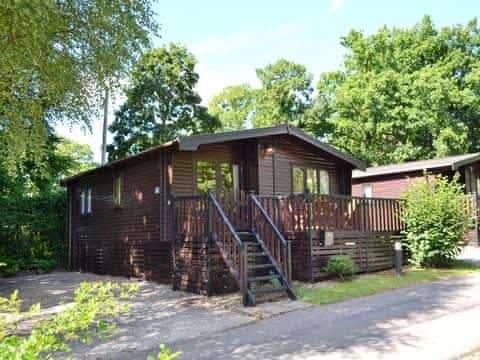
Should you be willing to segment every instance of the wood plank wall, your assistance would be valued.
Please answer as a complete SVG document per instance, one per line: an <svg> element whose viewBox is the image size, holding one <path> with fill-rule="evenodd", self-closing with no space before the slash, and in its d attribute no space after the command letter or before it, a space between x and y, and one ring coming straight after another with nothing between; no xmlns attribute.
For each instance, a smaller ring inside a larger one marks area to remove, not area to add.
<svg viewBox="0 0 480 360"><path fill-rule="evenodd" d="M316 281L324 279L328 277L324 269L330 257L336 255L348 255L354 262L359 273L389 269L393 268L395 264L394 251L394 239L403 237L400 234L388 232L335 231L334 234L334 243L329 246L323 246L322 235L320 232L314 232L312 238L312 272L310 272L309 244L307 232L290 232L285 234L288 239L292 241L292 276L293 280L307 281L311 280Z"/></svg>
<svg viewBox="0 0 480 360"><path fill-rule="evenodd" d="M321 155L320 151L315 151L308 145L292 137L281 136L274 139L263 138L259 140L258 158L259 184L259 194L264 194L269 195L277 193L288 194L292 192L292 165L308 166L325 169L329 171L330 183L330 192L337 195L339 192L337 174L337 169L341 166ZM269 146L273 141L274 153L271 155L264 156L261 149Z"/></svg>
<svg viewBox="0 0 480 360"><path fill-rule="evenodd" d="M157 153L136 161L127 163L115 169L91 174L69 185L73 200L72 207L72 269L103 274L140 277L168 283L171 279L171 245L164 236L164 210L161 205L164 200L163 184L162 157ZM88 186L92 188L92 215L80 215L80 188ZM122 207L118 209L113 208L113 181L118 175L122 178ZM160 193L155 193L156 186L160 188Z"/></svg>

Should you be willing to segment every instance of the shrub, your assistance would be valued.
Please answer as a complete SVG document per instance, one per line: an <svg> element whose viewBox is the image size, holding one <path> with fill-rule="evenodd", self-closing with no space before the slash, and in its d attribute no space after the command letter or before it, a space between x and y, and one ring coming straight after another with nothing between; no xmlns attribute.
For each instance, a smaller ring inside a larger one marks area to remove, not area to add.
<svg viewBox="0 0 480 360"><path fill-rule="evenodd" d="M172 353L164 344L160 344L159 349L160 347L160 352L158 352L156 359L154 356L150 355L148 356L147 360L173 360L178 358L182 353L183 352L178 352Z"/></svg>
<svg viewBox="0 0 480 360"><path fill-rule="evenodd" d="M67 257L66 244L66 221L65 217L66 211L66 196L64 191L54 191L31 196L20 194L11 194L7 196L0 196L0 263L6 264L0 268L0 274L13 275L22 270L33 270L39 272L50 271L55 265L65 265Z"/></svg>
<svg viewBox="0 0 480 360"><path fill-rule="evenodd" d="M53 358L55 353L61 351L70 351L67 342L78 339L89 344L96 337L103 338L112 334L115 325L111 319L128 310L127 304L119 300L131 298L138 288L137 284L116 284L108 282L105 283L82 283L76 291L74 304L64 311L46 320L40 321L33 324L31 333L25 335L17 332L18 319L29 317L40 310L40 304L33 305L27 313L21 313L20 308L21 302L18 298L18 291L13 292L10 298L0 298L0 358L5 360L16 359L30 359ZM16 319L14 322L8 320L8 315Z"/></svg>
<svg viewBox="0 0 480 360"><path fill-rule="evenodd" d="M461 250L462 237L468 230L468 224L472 217L466 210L467 197L464 193L463 185L458 182L458 172L451 181L447 177L439 176L435 177L426 173L424 178L413 183L403 194L405 199L403 218L405 224L406 246L410 253L410 262L417 266L428 267L449 266Z"/></svg>
<svg viewBox="0 0 480 360"><path fill-rule="evenodd" d="M347 278L352 277L356 272L356 267L353 261L349 256L345 255L337 255L330 257L324 270L329 274L336 276L344 280Z"/></svg>

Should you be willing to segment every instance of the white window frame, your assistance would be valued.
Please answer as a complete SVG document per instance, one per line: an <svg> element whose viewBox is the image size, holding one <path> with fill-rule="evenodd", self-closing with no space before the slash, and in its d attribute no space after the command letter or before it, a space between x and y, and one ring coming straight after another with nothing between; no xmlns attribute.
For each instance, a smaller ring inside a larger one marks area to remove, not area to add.
<svg viewBox="0 0 480 360"><path fill-rule="evenodd" d="M373 188L371 183L366 183L362 184L362 196L368 198L372 198L373 196Z"/></svg>
<svg viewBox="0 0 480 360"><path fill-rule="evenodd" d="M88 215L92 213L92 191L91 187L82 187L80 190L80 211L81 215Z"/></svg>

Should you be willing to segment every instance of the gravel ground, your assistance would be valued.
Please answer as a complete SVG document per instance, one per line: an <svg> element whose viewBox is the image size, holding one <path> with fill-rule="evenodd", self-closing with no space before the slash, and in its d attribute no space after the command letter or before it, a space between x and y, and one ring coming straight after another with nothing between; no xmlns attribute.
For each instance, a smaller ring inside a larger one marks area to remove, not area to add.
<svg viewBox="0 0 480 360"><path fill-rule="evenodd" d="M11 278L0 278L0 296L5 297L18 288L23 309L27 309L31 304L40 302L42 306L41 316L62 311L66 305L73 300L74 289L82 282L108 281L117 282L136 282L141 287L135 299L131 300L129 312L116 319L117 327L115 336L105 340L97 340L91 345L73 343L71 356L75 359L132 359L139 352L144 353L157 349L159 344L182 341L225 331L255 322L261 319L311 306L299 301L294 302L286 300L274 303L266 303L254 308L243 308L239 294L206 298L202 296L179 291L172 291L171 286L125 278L73 272L56 272L42 275L24 275ZM29 322L24 322L20 328L23 331L28 331Z"/></svg>
<svg viewBox="0 0 480 360"><path fill-rule="evenodd" d="M120 277L103 276L92 274L68 272L55 272L50 274L40 275L26 275L0 279L0 296L9 296L15 289L19 291L23 309L27 309L31 304L40 302L42 306L41 316L58 312L65 308L60 303L67 304L73 300L73 291L84 281L92 282L99 281L128 282L137 282L141 287L135 299L130 301L130 311L116 320L118 326L114 337L104 340L98 340L89 345L78 343L73 343L71 356L75 359L122 359L134 357L135 352L158 348L158 344L193 338L197 336L225 330L247 324L257 320L254 316L231 309L235 307L238 302L238 295L210 298L178 291L172 291L170 286L144 281L130 280Z"/></svg>

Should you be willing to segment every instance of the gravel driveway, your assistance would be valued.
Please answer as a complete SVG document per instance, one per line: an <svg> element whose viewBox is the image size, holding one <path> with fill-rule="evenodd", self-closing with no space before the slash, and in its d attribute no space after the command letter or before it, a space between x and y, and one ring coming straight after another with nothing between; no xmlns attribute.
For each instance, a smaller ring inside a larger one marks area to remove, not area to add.
<svg viewBox="0 0 480 360"><path fill-rule="evenodd" d="M40 275L29 275L0 279L0 296L7 296L16 289L19 290L24 309L37 302L42 302L42 313L53 313L61 310L60 302L69 303L73 298L73 291L84 281L92 282L96 281L137 282L140 286L140 290L135 299L131 301L130 310L116 321L118 325L116 336L106 340L97 340L94 344L86 345L79 343L73 344L73 350L71 354L74 359L119 359L132 358L139 351L143 352L157 349L160 343L168 344L175 341L190 339L199 336L227 330L256 321L256 317L234 310L230 310L229 305L238 303L236 295L224 297L216 297L210 298L178 291L172 291L170 286L143 281L129 280L125 278L70 272L55 272L50 274Z"/></svg>

